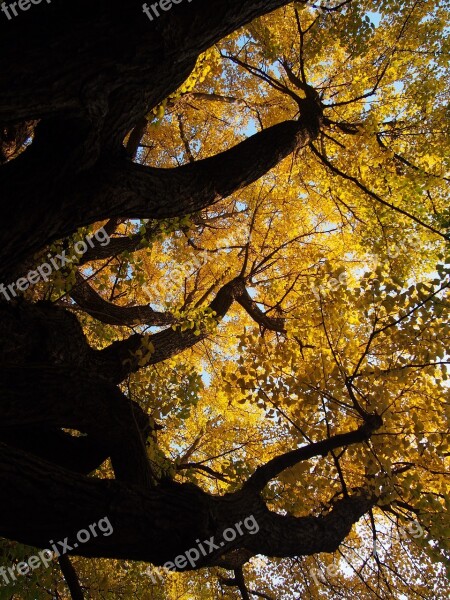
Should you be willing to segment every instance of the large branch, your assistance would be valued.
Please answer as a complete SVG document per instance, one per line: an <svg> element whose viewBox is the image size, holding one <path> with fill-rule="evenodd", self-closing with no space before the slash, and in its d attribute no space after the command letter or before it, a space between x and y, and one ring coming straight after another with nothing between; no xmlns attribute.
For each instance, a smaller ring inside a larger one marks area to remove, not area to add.
<svg viewBox="0 0 450 600"><path fill-rule="evenodd" d="M171 325L177 322L174 316L169 313L155 311L149 305L141 305L125 307L116 305L103 299L83 277L79 272L77 272L75 286L70 292L71 297L75 300L79 307L93 317L102 322L113 325L124 326L142 325L153 326ZM285 333L285 323L282 317L271 317L262 311L248 293L243 280L236 280L233 293L236 300L252 318L256 322L264 329Z"/></svg>
<svg viewBox="0 0 450 600"><path fill-rule="evenodd" d="M0 19L0 121L5 122L22 119L46 117L51 114L77 110L104 119L103 137L113 136L120 127L125 135L138 121L130 121L130 108L134 106L134 115L144 116L147 110L165 98L180 85L200 53L255 18L287 4L290 0L200 0L172 6L171 11L161 11L160 17L152 22L143 14L141 0L65 0L22 15L20 19ZM27 77L17 77L17 64L27 67ZM23 41L18 47L17 38Z"/></svg>
<svg viewBox="0 0 450 600"><path fill-rule="evenodd" d="M79 370L75 373L65 367L47 367L43 364L32 367L13 367L5 366L0 369L0 420L2 429L28 427L44 429L48 427L73 429L89 435L93 440L107 448L117 477L125 481L149 485L154 479L147 459L145 440L151 430L148 415L134 402L126 398L119 389L105 381Z"/></svg>
<svg viewBox="0 0 450 600"><path fill-rule="evenodd" d="M0 475L3 484L0 489L0 511L9 518L0 520L0 535L41 548L48 547L48 539L61 540L68 537L68 543L72 545L78 531L107 516L113 529L112 535L92 537L88 543L80 544L72 553L85 556L147 561L160 565L198 546L197 540L209 540L212 535L218 547L205 557L200 556L196 566L187 564L182 570L191 570L214 564L236 569L256 554L281 557L292 557L335 551L349 533L353 524L376 503L377 498L361 490L335 503L326 515L296 517L279 515L269 511L262 500L256 496L239 492L221 497L211 497L192 484L170 484L154 489L145 489L115 481L90 479L62 469L14 449L0 444ZM234 541L220 544L225 529L242 523L252 515L257 526L251 530L243 528L243 535L238 535ZM29 505L29 497L33 498L32 511Z"/></svg>
<svg viewBox="0 0 450 600"><path fill-rule="evenodd" d="M208 158L175 168L165 169L149 167L133 163L125 158L107 158L86 172L60 181L52 181L51 191L47 185L36 187L33 177L24 180L30 173L13 162L9 171L4 171L0 187L0 195L10 199L11 226L0 232L1 240L2 270L22 261L55 239L69 235L81 227L110 218L123 218L162 219L190 215L212 205L256 181L294 151L309 144L317 135L321 119L320 106L316 112L306 111L307 115L296 121L285 121L253 135L230 149ZM49 208L43 219L42 206ZM25 181L22 185L13 185L16 180ZM29 201L34 198L35 208Z"/></svg>
<svg viewBox="0 0 450 600"><path fill-rule="evenodd" d="M60 429L48 427L31 427L22 425L15 427L0 427L0 442L4 443L27 452L45 460L52 462L66 469L87 475L97 469L112 453L107 443L96 441L90 434L76 437Z"/></svg>
<svg viewBox="0 0 450 600"><path fill-rule="evenodd" d="M211 331L201 325L196 333L193 329L182 331L179 326L150 335L135 334L124 340L115 342L109 346L95 353L93 360L97 372L110 381L120 383L131 373L135 372L144 367L162 362L180 353L207 338ZM218 291L214 299L207 308L213 313L218 324L228 312L234 301L238 302L255 321L263 328L284 333L284 319L269 317L259 308L246 289L244 277L237 277L226 284ZM142 358L147 355L145 362Z"/></svg>
<svg viewBox="0 0 450 600"><path fill-rule="evenodd" d="M255 322L259 324L261 328L281 333L285 333L285 320L281 317L271 317L260 309L257 302L253 300L242 282L240 293L236 295L236 300L252 318Z"/></svg>
<svg viewBox="0 0 450 600"><path fill-rule="evenodd" d="M81 256L78 264L81 266L91 261L102 260L112 257L116 257L125 252L130 253L136 251L145 246L150 241L158 235L163 233L163 225L159 221L155 221L150 224L147 223L145 231L130 235L123 235L119 237L111 237L122 219L117 218L109 221L105 228L110 238L110 242L105 246L98 245L88 249L86 253ZM190 221L192 225L206 225L208 221L199 213L191 216ZM180 224L176 231L185 231L185 226ZM115 228L111 231L108 231L108 224Z"/></svg>
<svg viewBox="0 0 450 600"><path fill-rule="evenodd" d="M124 307L116 305L103 299L83 277L77 270L75 285L70 294L77 304L87 313L101 322L113 325L124 326L130 326L142 324L146 324L150 326L155 326L170 325L175 323L175 318L169 313L155 311L151 307L147 305Z"/></svg>
<svg viewBox="0 0 450 600"><path fill-rule="evenodd" d="M266 485L286 469L294 466L298 463L319 456L324 456L335 449L354 444L363 442L368 440L374 431L382 426L382 419L377 415L372 415L367 418L365 423L356 430L347 433L334 435L325 440L307 445L278 456L272 459L264 465L260 466L244 485L243 489L257 493L261 492Z"/></svg>
<svg viewBox="0 0 450 600"><path fill-rule="evenodd" d="M175 168L163 169L148 167L121 159L107 161L95 173L95 178L90 174L79 192L83 194L77 225L92 223L108 217L160 219L178 217L197 212L216 203L259 179L293 152L308 145L317 135L320 122L320 108L314 117L301 118L297 121L285 121L253 135L231 148L214 156ZM97 200L92 207L92 195ZM91 185L96 187L89 193Z"/></svg>
<svg viewBox="0 0 450 600"><path fill-rule="evenodd" d="M136 251L155 235L160 232L160 223L153 226L143 234L137 233L130 236L126 235L114 237L110 237L110 242L106 245L97 245L93 248L89 248L86 253L81 256L78 264L82 266L92 261L103 260L113 257L117 257L124 252L130 253ZM122 219L111 219L110 223L120 222Z"/></svg>
<svg viewBox="0 0 450 600"><path fill-rule="evenodd" d="M188 535L193 530L202 536L207 534L208 518L201 491L195 488L190 491L190 486L183 486L181 491L174 485L166 491L148 489L112 480L102 480L90 478L65 470L11 447L0 444L0 476L3 484L0 493L0 507L9 518L0 520L0 534L11 539L20 540L41 548L48 548L49 539L62 540L68 535L71 541L76 540L76 532L83 529L105 517L109 519L114 532L110 537L99 535L87 544L81 544L75 553L86 556L99 556L147 560L160 564L173 558L182 550L195 545L195 534ZM18 515L22 512L28 512L20 521ZM30 510L30 497L33 501Z"/></svg>
<svg viewBox="0 0 450 600"><path fill-rule="evenodd" d="M259 554L278 557L295 557L315 554L322 552L335 552L351 531L352 526L375 505L379 498L363 490L357 490L354 494L335 502L329 513L323 516L314 517L310 516L298 517L285 516L270 512L267 521L263 521L262 535L254 536L254 542L249 544L250 549Z"/></svg>
<svg viewBox="0 0 450 600"><path fill-rule="evenodd" d="M0 235L1 269L5 277L17 277L17 272L26 259L52 241L70 234L80 226L97 220L95 214L108 218L119 214L128 215L145 213L144 217L187 214L219 199L210 186L206 196L200 192L198 203L194 197L183 198L183 177L172 179L166 194L162 193L168 179L156 177L156 171L135 170L117 157L124 155L122 145L125 135L136 128L148 111L177 89L190 73L199 53L256 17L288 4L288 0L219 0L187 2L173 8L151 23L142 12L142 3L138 0L66 0L32 12L12 21L0 20L0 102L0 125L38 118L42 119L30 148L15 160L0 169L0 194L8 208L4 219L16 223L15 229L4 228ZM115 172L117 168L124 177L123 186ZM179 210L175 209L179 196L181 201ZM26 76L16 77L26 68ZM69 28L66 14L71 15ZM91 211L99 199L98 208Z"/></svg>
<svg viewBox="0 0 450 600"><path fill-rule="evenodd" d="M179 327L166 329L153 335L135 334L122 341L115 342L104 349L97 351L93 359L97 372L110 381L120 384L130 373L137 372L140 368L161 362L195 345L209 335L208 329L203 327L196 333L192 329L183 331ZM223 286L208 307L214 314L218 322L226 315L234 300L237 292L241 286L241 279L234 279ZM145 362L141 361L147 355Z"/></svg>

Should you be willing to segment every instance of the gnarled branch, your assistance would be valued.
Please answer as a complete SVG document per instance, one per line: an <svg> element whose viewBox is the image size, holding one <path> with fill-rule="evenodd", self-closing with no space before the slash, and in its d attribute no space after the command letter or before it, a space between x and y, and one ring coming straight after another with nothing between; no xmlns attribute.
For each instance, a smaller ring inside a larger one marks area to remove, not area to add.
<svg viewBox="0 0 450 600"><path fill-rule="evenodd" d="M150 306L146 305L126 307L116 305L102 298L84 278L78 271L76 274L76 283L70 294L71 296L84 311L101 322L113 325L124 326L130 326L144 324L155 326L170 325L176 322L174 318L170 313L160 312L153 310Z"/></svg>
<svg viewBox="0 0 450 600"><path fill-rule="evenodd" d="M294 466L298 463L312 458L318 456L324 456L334 449L349 445L366 441L374 431L382 426L382 419L377 415L373 415L367 418L366 422L357 429L347 433L334 435L328 439L305 446L276 457L258 468L244 484L243 489L258 493L262 491L269 481L273 479L286 469Z"/></svg>

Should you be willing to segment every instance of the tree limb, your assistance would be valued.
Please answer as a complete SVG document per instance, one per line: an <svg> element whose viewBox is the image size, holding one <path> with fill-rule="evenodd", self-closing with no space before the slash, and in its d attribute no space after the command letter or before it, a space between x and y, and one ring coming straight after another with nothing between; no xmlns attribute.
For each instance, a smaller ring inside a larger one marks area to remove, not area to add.
<svg viewBox="0 0 450 600"><path fill-rule="evenodd" d="M2 428L34 427L39 428L62 428L73 429L89 435L95 441L108 449L117 479L146 486L154 484L155 478L148 463L145 441L151 431L148 415L134 402L125 397L119 389L107 382L77 369L76 374L68 367L47 367L43 364L32 367L3 366L0 370L0 411Z"/></svg>
<svg viewBox="0 0 450 600"><path fill-rule="evenodd" d="M88 478L65 470L18 450L0 444L0 474L3 485L0 489L0 510L9 517L0 522L0 535L41 548L47 547L49 538L62 540L68 536L69 542L74 540L77 532L104 517L110 520L114 532L108 537L98 535L69 553L84 556L146 561L161 565L197 545L195 539L209 539L213 535L219 543L224 530L253 515L256 525L252 532L248 531L201 558L194 567L187 565L184 570L193 570L208 566L220 566L233 569L243 565L250 557L259 554L278 557L289 557L310 555L320 552L334 552L349 533L353 525L376 504L378 497L363 490L357 490L348 497L334 502L328 513L317 516L286 516L269 511L260 497L241 491L221 497L210 496L192 484L167 483L153 490L112 480ZM27 494L11 494L14 489L27 490ZM29 511L29 497L33 497L33 511Z"/></svg>
<svg viewBox="0 0 450 600"><path fill-rule="evenodd" d="M70 295L85 312L100 321L111 325L124 326L130 326L144 324L153 326L170 325L176 322L174 317L168 313L159 312L154 310L148 305L125 307L116 305L102 298L77 270L75 286L70 290Z"/></svg>
<svg viewBox="0 0 450 600"><path fill-rule="evenodd" d="M152 335L135 334L124 340L115 342L103 349L95 352L94 359L98 371L104 377L111 381L118 383L131 373L135 372L143 367L161 362L193 346L208 336L210 332L201 324L197 333L192 330L181 331L180 327L167 329ZM237 277L226 284L220 289L209 306L209 311L215 314L215 319L218 323L227 313L234 301L238 302L258 324L267 329L284 333L284 320L267 316L250 297L245 287L245 280L241 277ZM144 363L142 359L142 350L151 345L152 349Z"/></svg>
<svg viewBox="0 0 450 600"><path fill-rule="evenodd" d="M343 434L338 434L333 436L328 439L310 444L276 457L272 459L264 465L257 468L255 472L246 482L243 487L244 490L249 490L260 493L268 483L286 469L294 466L298 463L312 458L318 456L324 456L333 450L337 448L366 441L374 431L382 426L382 422L381 417L374 415L368 418L365 423L356 430Z"/></svg>
<svg viewBox="0 0 450 600"><path fill-rule="evenodd" d="M72 563L67 555L61 555L58 559L59 564L70 592L72 600L84 600L84 595L78 576Z"/></svg>
<svg viewBox="0 0 450 600"><path fill-rule="evenodd" d="M76 437L60 429L48 427L30 426L25 425L14 427L0 427L0 441L14 447L35 455L40 458L54 463L66 469L87 475L97 469L111 454L111 450L105 442L97 442L90 434Z"/></svg>
<svg viewBox="0 0 450 600"><path fill-rule="evenodd" d="M16 167L0 181L0 194L9 197L12 227L0 231L0 248L3 256L1 269L13 271L13 265L21 264L31 255L53 241L74 233L78 228L111 218L163 219L190 215L212 205L256 181L294 151L305 146L317 136L320 119L320 114L306 116L298 121L285 121L255 134L232 148L211 157L171 169L162 169L135 164L124 158L107 158L71 181L69 187L66 179L59 188L56 179L51 190L38 187L28 169ZM42 216L42 206L48 206L49 195L57 193L58 200L48 212L43 222ZM36 211L31 210L30 198L34 198L37 207ZM24 181L22 185L12 185L18 179Z"/></svg>

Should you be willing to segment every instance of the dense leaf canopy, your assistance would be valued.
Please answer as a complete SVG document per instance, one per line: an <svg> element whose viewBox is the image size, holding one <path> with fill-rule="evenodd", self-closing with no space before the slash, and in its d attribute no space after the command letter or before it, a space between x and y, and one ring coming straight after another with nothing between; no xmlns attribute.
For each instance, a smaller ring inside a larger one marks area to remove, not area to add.
<svg viewBox="0 0 450 600"><path fill-rule="evenodd" d="M271 513L287 517L318 519L310 544L294 524L270 536L205 560L198 570L165 574L152 581L151 555L94 548L46 570L39 569L0 589L0 598L67 598L72 563L72 594L82 590L87 598L200 599L227 598L437 598L448 598L449 523L449 285L450 183L449 1L432 0L332 2L279 2L275 12L258 11L226 37L213 33L194 66L161 98L155 98L127 130L122 156L115 157L112 145L101 153L99 172L94 172L93 150L76 172L80 179L92 169L78 188L75 177L57 195L73 213L62 213L60 229L43 221L42 236L29 235L27 248L4 274L13 278L63 252L75 257L78 244L103 228L109 238L0 307L6 324L1 334L20 350L20 360L8 349L3 363L17 370L5 376L10 389L33 391L24 370L37 363L42 374L35 386L58 398L57 386L79 387L78 408L51 423L75 436L102 436L116 448L120 437L128 462L109 452L82 475L157 490L169 481L192 485L214 498L258 493ZM116 403L132 400L151 426L144 439L148 466L135 477L138 453L124 428L116 437L114 415L108 423L109 388L85 417L83 397L105 380L121 390ZM25 111L27 134L15 144L3 138L4 179L9 186L34 150L46 149L46 116ZM4 566L29 556L60 530L42 525L38 534L27 535L4 526L2 548ZM25 343L8 318L48 323L62 332L61 345L46 332ZM197 10L194 3L173 7L162 19L169 30L180 10L186 19ZM57 130L63 155L74 135L70 119ZM47 404L36 403L36 413L54 414ZM81 195L91 193L89 211L79 204ZM71 402L69 391L61 387L60 405ZM44 362L42 345L55 343ZM86 424L97 411L102 425ZM31 433L44 440L46 429Z"/></svg>

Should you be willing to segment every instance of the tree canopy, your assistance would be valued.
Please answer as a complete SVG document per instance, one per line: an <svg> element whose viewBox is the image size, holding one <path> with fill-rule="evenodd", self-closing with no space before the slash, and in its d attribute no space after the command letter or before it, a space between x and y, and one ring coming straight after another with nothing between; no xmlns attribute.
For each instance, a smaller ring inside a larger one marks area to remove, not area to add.
<svg viewBox="0 0 450 600"><path fill-rule="evenodd" d="M443 0L370 1L202 0L175 3L150 22L136 0L61 0L34 6L11 20L0 14L0 194L3 216L0 234L0 381L1 565L16 569L0 575L0 600L47 598L233 599L360 598L447 598L450 550L449 489L449 419L450 152L449 31L450 2ZM20 575L19 565L55 542L69 539L70 551ZM77 534L103 518L111 525L83 542ZM200 556L172 566L191 548Z"/></svg>

